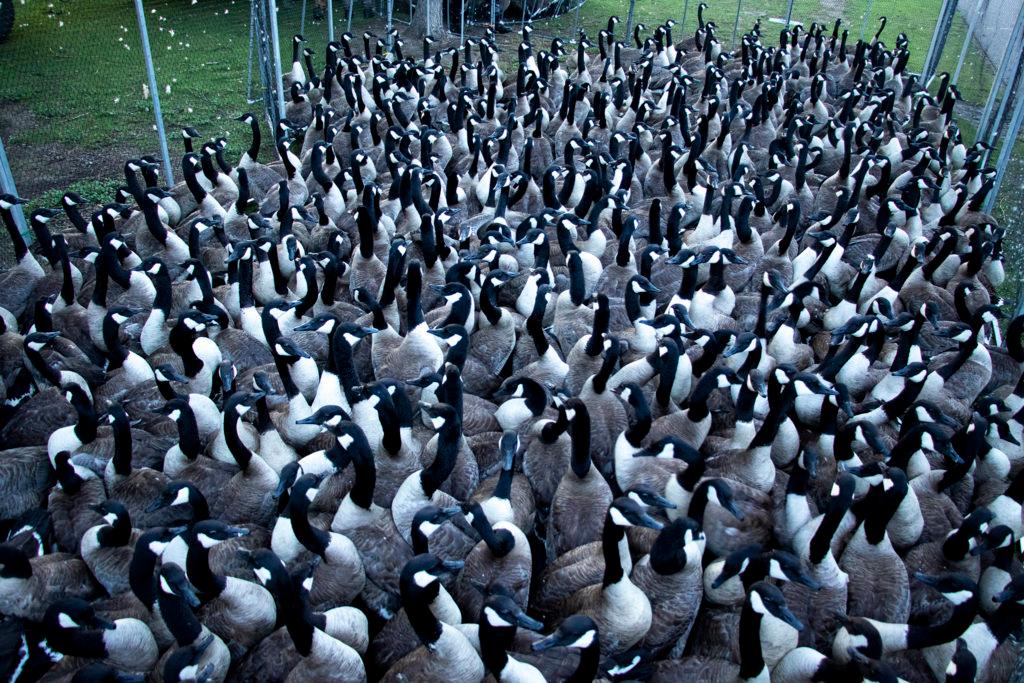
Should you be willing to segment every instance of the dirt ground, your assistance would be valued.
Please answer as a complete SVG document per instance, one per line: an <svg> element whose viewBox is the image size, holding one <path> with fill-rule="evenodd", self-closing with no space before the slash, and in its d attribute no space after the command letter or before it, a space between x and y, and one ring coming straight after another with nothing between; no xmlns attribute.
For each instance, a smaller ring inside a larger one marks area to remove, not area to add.
<svg viewBox="0 0 1024 683"><path fill-rule="evenodd" d="M55 142L36 144L18 143L17 132L36 125L37 116L26 106L18 103L0 103L0 136L3 140L19 194L30 199L48 190L62 189L79 180L107 179L117 175L124 160L139 151L128 147L119 147L114 143L101 149L90 149L78 148Z"/></svg>

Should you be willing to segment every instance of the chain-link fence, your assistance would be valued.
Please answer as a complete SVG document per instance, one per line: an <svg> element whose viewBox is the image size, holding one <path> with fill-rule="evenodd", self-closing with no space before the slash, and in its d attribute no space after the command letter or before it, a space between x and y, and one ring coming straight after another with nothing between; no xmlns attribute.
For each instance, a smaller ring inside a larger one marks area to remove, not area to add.
<svg viewBox="0 0 1024 683"><path fill-rule="evenodd" d="M415 12L415 0L145 0L141 2L152 54L154 88L148 75L135 3L129 0L14 0L12 31L0 47L0 133L18 191L36 206L56 206L63 191L74 190L90 201L107 201L123 179L124 160L149 155L161 159L153 89L159 97L172 173L181 162L184 128L191 127L204 139L223 138L236 158L248 140L248 126L235 120L245 111L272 112L289 91L277 97L271 18L276 18L280 64L287 73L295 56L321 70L328 41L351 29L354 49L362 49L363 31L370 31L371 50L379 39L387 43L389 26L406 32ZM994 145L988 163L1005 167L995 214L1009 229L1008 252L1020 253L1020 192L1023 156L1004 146L1024 112L1014 96L1020 80L1024 0L734 0L710 3L701 16L697 0L473 0L429 0L440 4L441 25L431 29L455 42L464 35L479 34L497 18L504 61L514 63L521 24L530 19L539 40L564 39L570 60L576 57L576 37L585 33L592 56L611 16L619 17L614 36L634 46L634 37L673 18L672 39L677 42L692 35L700 20L714 20L726 48L738 49L743 35L757 25L766 40L773 41L787 23L823 23L831 30L837 18L850 46L877 33L889 49L904 35L911 48L910 70L934 75L948 73L959 94L956 112L964 142L971 145L977 137ZM410 38L406 51L418 57L418 42ZM296 54L292 37L298 33L306 38ZM934 94L944 79L939 75L929 83Z"/></svg>

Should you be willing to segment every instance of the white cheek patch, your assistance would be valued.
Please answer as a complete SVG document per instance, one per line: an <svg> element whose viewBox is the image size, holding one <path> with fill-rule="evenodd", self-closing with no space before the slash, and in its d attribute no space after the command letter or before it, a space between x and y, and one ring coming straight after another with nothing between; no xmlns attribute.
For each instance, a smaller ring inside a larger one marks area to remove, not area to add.
<svg viewBox="0 0 1024 683"><path fill-rule="evenodd" d="M758 613L764 615L768 612L760 596L756 591L751 591L749 599L753 610Z"/></svg>
<svg viewBox="0 0 1024 683"><path fill-rule="evenodd" d="M188 489L183 487L184 488L179 489L174 499L171 504L172 506L187 503L189 500L189 493Z"/></svg>
<svg viewBox="0 0 1024 683"><path fill-rule="evenodd" d="M306 491L306 498L311 502L313 502L319 490L318 488L311 488Z"/></svg>
<svg viewBox="0 0 1024 683"><path fill-rule="evenodd" d="M262 585L266 585L270 581L271 577L271 572L267 569L263 567L257 567L253 570L257 579Z"/></svg>
<svg viewBox="0 0 1024 683"><path fill-rule="evenodd" d="M160 583L162 590L166 593L174 595L174 592L170 585L167 582L165 578L161 576L160 579Z"/></svg>
<svg viewBox="0 0 1024 683"><path fill-rule="evenodd" d="M349 434L344 434L339 436L337 440L340 445L347 450L351 446L354 441L354 437Z"/></svg>
<svg viewBox="0 0 1024 683"><path fill-rule="evenodd" d="M426 571L421 570L414 574L413 579L417 586L424 588L428 586L437 580L435 576Z"/></svg>
<svg viewBox="0 0 1024 683"><path fill-rule="evenodd" d="M523 397L524 393L524 388L522 384L520 384L513 393L512 396L517 397Z"/></svg>
<svg viewBox="0 0 1024 683"><path fill-rule="evenodd" d="M840 488L837 482L832 485L830 496L834 497L838 497L840 494Z"/></svg>
<svg viewBox="0 0 1024 683"><path fill-rule="evenodd" d="M359 340L359 337L350 333L344 333L344 337L347 343L348 342L350 346L354 346Z"/></svg>
<svg viewBox="0 0 1024 683"><path fill-rule="evenodd" d="M181 416L181 412L179 409L175 409L169 414L169 418L175 421L177 421Z"/></svg>
<svg viewBox="0 0 1024 683"><path fill-rule="evenodd" d="M431 417L431 423L432 427L436 430L441 428L445 423L445 419L442 417Z"/></svg>
<svg viewBox="0 0 1024 683"><path fill-rule="evenodd" d="M428 538L441 526L429 521L424 521L419 525L420 531Z"/></svg>
<svg viewBox="0 0 1024 683"><path fill-rule="evenodd" d="M159 541L152 541L148 546L149 550L158 557L161 556L168 543Z"/></svg>
<svg viewBox="0 0 1024 683"><path fill-rule="evenodd" d="M453 335L446 340L450 346L455 346L459 344L463 339L462 335L455 334L457 335Z"/></svg>
<svg viewBox="0 0 1024 683"><path fill-rule="evenodd" d="M616 508L609 508L609 514L614 524L618 526L627 527L632 525L620 511ZM631 496L636 494L630 494Z"/></svg>
<svg viewBox="0 0 1024 683"><path fill-rule="evenodd" d="M883 490L886 491L890 490L894 486L894 482L888 478L884 478L882 482Z"/></svg>
<svg viewBox="0 0 1024 683"><path fill-rule="evenodd" d="M490 607L485 607L484 612L488 622L491 626L500 627L511 627L513 624L507 621L493 609Z"/></svg>
<svg viewBox="0 0 1024 683"><path fill-rule="evenodd" d="M218 544L219 541L204 534L198 534L197 538L199 542L203 547L208 549Z"/></svg>
<svg viewBox="0 0 1024 683"><path fill-rule="evenodd" d="M78 628L79 626L70 616L63 612L59 614L58 619L59 625L63 628Z"/></svg>
<svg viewBox="0 0 1024 683"><path fill-rule="evenodd" d="M118 517L115 513L108 513L103 516L104 520L107 524L112 525L117 521Z"/></svg>
<svg viewBox="0 0 1024 683"><path fill-rule="evenodd" d="M577 640L567 646L571 648L585 649L591 647L595 641L596 631L591 629L582 634Z"/></svg>
<svg viewBox="0 0 1024 683"><path fill-rule="evenodd" d="M244 415L251 410L251 406L245 405L239 405L237 408L237 412L239 416Z"/></svg>
<svg viewBox="0 0 1024 683"><path fill-rule="evenodd" d="M769 573L771 577L778 580L787 581L789 580L782 568L780 564L776 559L771 559L769 565Z"/></svg>
<svg viewBox="0 0 1024 683"><path fill-rule="evenodd" d="M945 598L955 605L959 605L962 604L973 597L972 591L962 590L951 593L945 593L943 594Z"/></svg>

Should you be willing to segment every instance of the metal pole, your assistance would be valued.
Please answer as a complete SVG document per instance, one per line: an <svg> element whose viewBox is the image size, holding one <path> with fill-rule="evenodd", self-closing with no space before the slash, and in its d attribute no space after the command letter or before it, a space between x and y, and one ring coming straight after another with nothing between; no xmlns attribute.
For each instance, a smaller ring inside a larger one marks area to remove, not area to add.
<svg viewBox="0 0 1024 683"><path fill-rule="evenodd" d="M2 138L0 138L0 188L3 192L17 197L18 195L13 177L3 143ZM30 244L33 240L33 234L28 230L24 215L23 209L21 205L14 205L11 210L14 218L15 223L26 242Z"/></svg>
<svg viewBox="0 0 1024 683"><path fill-rule="evenodd" d="M968 28L960 53L955 71L952 80L952 84L957 84L972 40L975 29L980 18L987 10L988 0L978 0L975 7L975 13L970 22Z"/></svg>
<svg viewBox="0 0 1024 683"><path fill-rule="evenodd" d="M159 98L159 93L147 30L144 10L142 0L135 0L135 6L140 35L142 50L144 55L150 90L154 111L154 115L164 166L165 176L169 185L174 185L174 179L166 137Z"/></svg>
<svg viewBox="0 0 1024 683"><path fill-rule="evenodd" d="M630 0L628 14L627 19L626 36L630 36L632 33L633 24L635 9L636 0Z"/></svg>
<svg viewBox="0 0 1024 683"><path fill-rule="evenodd" d="M1002 183L1014 146L1024 118L1024 93L1018 93L1013 115L1009 128L1002 144L997 162L996 173L993 187L985 201L984 208L986 212L991 212Z"/></svg>
<svg viewBox="0 0 1024 683"><path fill-rule="evenodd" d="M742 5L742 0L737 0L737 6L731 43L733 48L735 47L739 21Z"/></svg>
<svg viewBox="0 0 1024 683"><path fill-rule="evenodd" d="M355 0L349 0L347 16L347 25L346 32L351 32L352 22L353 8Z"/></svg>
<svg viewBox="0 0 1024 683"><path fill-rule="evenodd" d="M334 30L333 7L333 0L326 0L326 9L328 24L328 42L334 42Z"/></svg>
<svg viewBox="0 0 1024 683"><path fill-rule="evenodd" d="M789 27L791 23L794 4L794 0L789 0L787 5L786 22L786 28L790 28Z"/></svg>
<svg viewBox="0 0 1024 683"><path fill-rule="evenodd" d="M1024 29L1024 5L1022 5L1017 16L1010 42L1007 46L993 82L984 108L980 118L975 142L988 139L993 111L1002 83L1006 78L1011 61L1018 52L1017 46L1021 38L1022 29Z"/></svg>
<svg viewBox="0 0 1024 683"><path fill-rule="evenodd" d="M466 12L465 0L460 0L460 48L464 46L465 40L465 10Z"/></svg>
<svg viewBox="0 0 1024 683"><path fill-rule="evenodd" d="M943 1L926 58L921 81L927 83L934 74L941 56L959 0L943 0Z"/></svg>
<svg viewBox="0 0 1024 683"><path fill-rule="evenodd" d="M681 25L681 30L685 35L685 27L688 15L689 0L684 0L682 19L680 23ZM630 37L631 36L627 35L627 44ZM790 5L792 5L793 0L790 0Z"/></svg>
<svg viewBox="0 0 1024 683"><path fill-rule="evenodd" d="M1019 61L1012 77L1007 82L1004 96L996 113L989 126L988 144L994 147L998 138L1004 116L1007 108L1015 94L1019 92L1021 80L1024 75L1024 61ZM988 150L983 160L987 163L991 152Z"/></svg>
<svg viewBox="0 0 1024 683"><path fill-rule="evenodd" d="M495 26L496 16L496 4L495 0L491 0L490 5L490 24L492 28Z"/></svg>
<svg viewBox="0 0 1024 683"><path fill-rule="evenodd" d="M300 17L300 34L305 34L305 25L307 4L307 0L303 0L301 12Z"/></svg>
<svg viewBox="0 0 1024 683"><path fill-rule="evenodd" d="M250 3L250 10L249 59L248 63L247 86L247 102L252 105L253 81L252 77L255 41L256 21L256 3Z"/></svg>
<svg viewBox="0 0 1024 683"><path fill-rule="evenodd" d="M863 40L866 34L869 19L872 14L873 4L873 0L868 0L868 4L863 16L862 25L860 35L860 40Z"/></svg>
<svg viewBox="0 0 1024 683"><path fill-rule="evenodd" d="M393 0L387 0L387 17L386 28L387 38L386 43L389 54L391 50L392 42L393 14L394 4Z"/></svg>
<svg viewBox="0 0 1024 683"><path fill-rule="evenodd" d="M574 37L578 38L581 26L580 19L580 12L581 6L584 0L576 0L577 4L575 8L574 17Z"/></svg>
<svg viewBox="0 0 1024 683"><path fill-rule="evenodd" d="M285 119L285 105L283 83L283 73L281 57L277 13L277 5L276 0L268 0L271 29L271 35L273 54L273 61L275 72L275 80L277 92L277 101L280 119Z"/></svg>

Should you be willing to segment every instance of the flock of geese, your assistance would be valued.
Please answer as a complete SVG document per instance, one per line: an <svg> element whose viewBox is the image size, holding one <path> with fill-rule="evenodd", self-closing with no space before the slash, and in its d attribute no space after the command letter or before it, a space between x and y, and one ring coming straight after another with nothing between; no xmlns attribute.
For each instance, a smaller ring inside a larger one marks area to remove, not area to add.
<svg viewBox="0 0 1024 683"><path fill-rule="evenodd" d="M328 46L322 69L296 35L286 115L265 144L259 120L247 113L253 141L238 159L225 141L184 129L183 183L163 187L154 158L129 159L117 197L90 213L75 193L30 214L31 249L11 216L21 197L0 196L18 262L0 277L1 397L0 673L17 681L527 681L1006 681L1018 658L1024 589L1018 546L1024 539L1024 316L1000 328L1003 231L981 207L995 180L981 145L966 145L952 115L959 95L944 73L928 88L910 71L907 36L852 42L840 22L766 32L758 24L729 52L701 6L696 32L679 42L672 21L619 36L617 16L595 38L540 46L524 26L516 60L500 61L493 32L453 50L347 34ZM62 211L75 229L61 233L47 226Z"/></svg>

